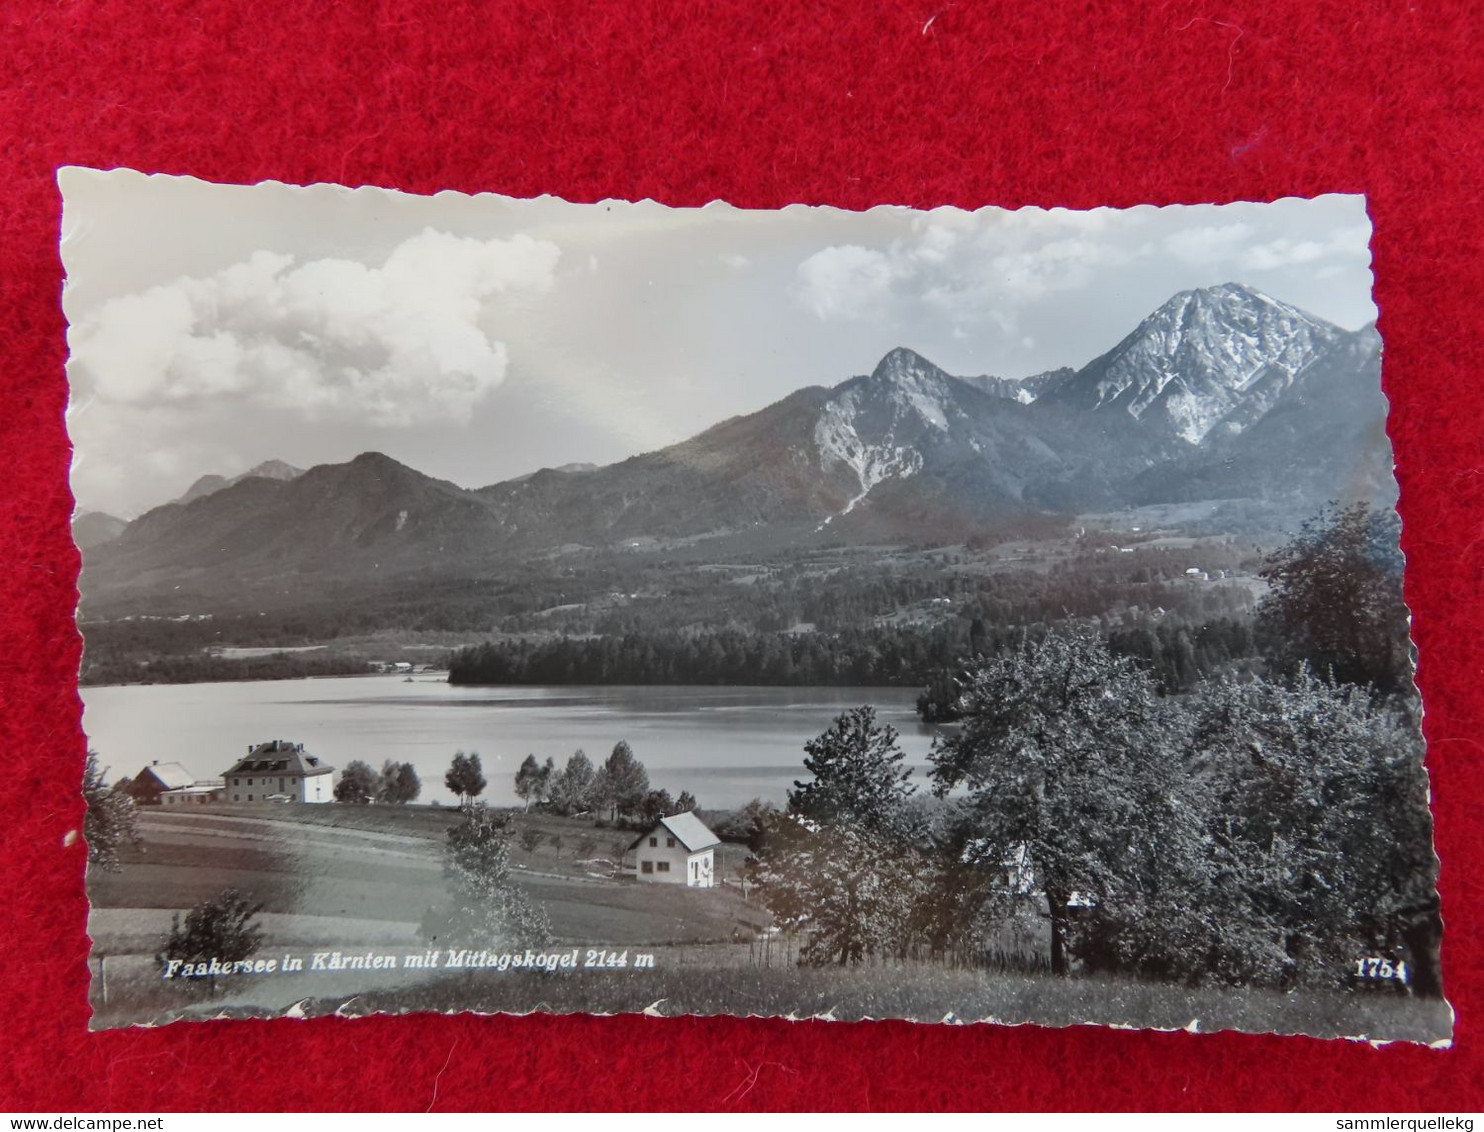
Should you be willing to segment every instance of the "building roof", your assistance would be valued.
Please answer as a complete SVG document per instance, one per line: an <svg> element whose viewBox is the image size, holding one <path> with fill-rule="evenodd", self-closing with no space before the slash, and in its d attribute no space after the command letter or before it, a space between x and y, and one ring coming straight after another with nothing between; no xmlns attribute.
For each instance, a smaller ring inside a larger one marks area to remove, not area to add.
<svg viewBox="0 0 1484 1132"><path fill-rule="evenodd" d="M720 839L691 811L662 818L651 830L638 837L630 846L630 850L640 847L645 838L653 835L662 827L678 840L689 852L697 852L720 844Z"/></svg>
<svg viewBox="0 0 1484 1132"><path fill-rule="evenodd" d="M147 774L152 775L167 790L193 785L194 778L181 764L174 762L152 762L136 775L134 781L138 780Z"/></svg>
<svg viewBox="0 0 1484 1132"><path fill-rule="evenodd" d="M271 740L251 747L246 755L224 772L224 777L236 774L293 774L307 777L333 773L334 768L305 752L304 744L281 740Z"/></svg>

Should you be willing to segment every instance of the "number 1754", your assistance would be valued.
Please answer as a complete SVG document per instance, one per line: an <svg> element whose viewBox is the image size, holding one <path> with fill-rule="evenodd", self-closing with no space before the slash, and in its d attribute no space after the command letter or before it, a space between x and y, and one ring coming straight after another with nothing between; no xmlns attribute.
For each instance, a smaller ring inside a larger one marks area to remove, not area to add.
<svg viewBox="0 0 1484 1132"><path fill-rule="evenodd" d="M1407 966L1405 961L1394 962L1382 957L1368 957L1355 960L1355 973L1358 978L1377 980L1389 980L1394 979L1403 983L1407 982Z"/></svg>

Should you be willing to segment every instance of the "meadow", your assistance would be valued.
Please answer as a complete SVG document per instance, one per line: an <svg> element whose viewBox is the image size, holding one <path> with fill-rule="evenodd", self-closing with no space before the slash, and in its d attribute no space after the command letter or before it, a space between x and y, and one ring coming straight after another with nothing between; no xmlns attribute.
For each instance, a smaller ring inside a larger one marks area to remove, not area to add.
<svg viewBox="0 0 1484 1132"><path fill-rule="evenodd" d="M513 855L522 889L547 907L558 947L601 948L626 954L625 967L558 971L354 971L231 979L208 995L202 986L164 983L153 958L174 914L231 886L242 889L263 905L264 956L338 948L407 954L424 948L417 925L443 892L441 846L458 812L439 807L223 806L206 813L153 810L141 815L142 844L126 852L120 873L90 872L94 1028L205 1017L467 1011L518 1014L529 1011L774 1016L844 1020L875 1018L1063 1026L1098 1022L1159 1029L1267 1031L1388 1041L1422 1041L1447 1029L1448 1005L1386 990L1283 992L1219 987L1190 988L1128 979L1063 978L915 962L874 962L854 968L800 968L793 942L767 932L768 915L730 887L706 891L613 880L617 860L634 835L555 815L515 813ZM735 878L745 850L731 845L726 870ZM541 833L533 851L521 843L523 830ZM653 970L633 966L639 955L653 955Z"/></svg>

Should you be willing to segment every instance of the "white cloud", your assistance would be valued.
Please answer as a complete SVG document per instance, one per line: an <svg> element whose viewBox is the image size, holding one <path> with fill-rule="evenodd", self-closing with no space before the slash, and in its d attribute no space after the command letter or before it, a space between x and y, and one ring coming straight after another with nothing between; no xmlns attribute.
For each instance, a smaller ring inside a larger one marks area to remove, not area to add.
<svg viewBox="0 0 1484 1132"><path fill-rule="evenodd" d="M206 277L189 277L110 301L70 330L73 381L103 402L144 407L237 400L286 411L305 419L357 420L380 426L467 420L475 405L504 380L508 363L506 347L486 326L495 303L549 291L560 252L554 244L519 235L508 240L463 238L429 229L400 243L379 267L340 258L296 263L291 256L262 252Z"/></svg>
<svg viewBox="0 0 1484 1132"><path fill-rule="evenodd" d="M1181 261L1192 264L1207 264L1215 261L1228 259L1253 238L1253 230L1249 224L1239 221L1234 223L1197 226L1178 230L1165 238L1164 249Z"/></svg>
<svg viewBox="0 0 1484 1132"><path fill-rule="evenodd" d="M882 249L836 244L813 254L799 265L795 297L819 318L863 317L875 313L887 297L919 302L951 322L993 323L1007 333L1016 333L1018 310L1048 295L1088 287L1105 269L1125 266L1154 252L1152 245L1131 248L1106 234L1107 219L1098 213L1038 210L987 216L942 210L913 224L910 235L898 238Z"/></svg>
<svg viewBox="0 0 1484 1132"><path fill-rule="evenodd" d="M1369 225L1345 225L1313 237L1261 232L1253 223L1239 222L1186 228L1170 234L1163 242L1164 249L1180 261L1194 265L1214 267L1239 273L1280 271L1291 268L1303 268L1321 261L1342 260L1349 264L1362 264L1367 256Z"/></svg>
<svg viewBox="0 0 1484 1132"><path fill-rule="evenodd" d="M936 265L946 262L953 250L960 243L960 234L955 228L943 223L932 223L923 227L915 244L910 245L907 252L909 257L923 263Z"/></svg>
<svg viewBox="0 0 1484 1132"><path fill-rule="evenodd" d="M865 317L889 294L901 268L886 253L852 244L827 247L807 258L798 268L797 298L821 319Z"/></svg>
<svg viewBox="0 0 1484 1132"><path fill-rule="evenodd" d="M719 258L721 263L728 268L735 270L740 270L748 266L751 262L749 258L743 254L730 252L720 254Z"/></svg>

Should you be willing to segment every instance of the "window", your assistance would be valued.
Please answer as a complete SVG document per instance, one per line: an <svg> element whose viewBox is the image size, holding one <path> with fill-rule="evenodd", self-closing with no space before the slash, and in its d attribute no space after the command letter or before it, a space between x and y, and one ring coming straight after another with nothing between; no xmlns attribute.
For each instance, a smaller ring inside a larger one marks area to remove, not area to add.
<svg viewBox="0 0 1484 1132"><path fill-rule="evenodd" d="M284 791L285 787L284 782L284 778L280 776L279 781L279 788L278 786L280 792Z"/></svg>
<svg viewBox="0 0 1484 1132"><path fill-rule="evenodd" d="M254 799L254 795L250 792L247 797L248 802L252 802Z"/></svg>
<svg viewBox="0 0 1484 1132"><path fill-rule="evenodd" d="M233 802L240 801L240 795L234 793L233 798Z"/></svg>
<svg viewBox="0 0 1484 1132"><path fill-rule="evenodd" d="M653 862L646 860L641 863L641 870L643 874L652 874L654 870L653 866Z"/></svg>
<svg viewBox="0 0 1484 1132"><path fill-rule="evenodd" d="M248 787L249 786L253 786L253 779L249 778L247 782Z"/></svg>
<svg viewBox="0 0 1484 1132"><path fill-rule="evenodd" d="M670 872L670 862L666 861L657 862L657 872L667 873Z"/></svg>
<svg viewBox="0 0 1484 1132"><path fill-rule="evenodd" d="M232 782L232 786L240 786L241 782L240 778L234 778Z"/></svg>
<svg viewBox="0 0 1484 1132"><path fill-rule="evenodd" d="M667 837L667 848L674 848L676 844L676 841L674 837Z"/></svg>
<svg viewBox="0 0 1484 1132"><path fill-rule="evenodd" d="M656 837L649 837L649 847L657 847L658 841Z"/></svg>

